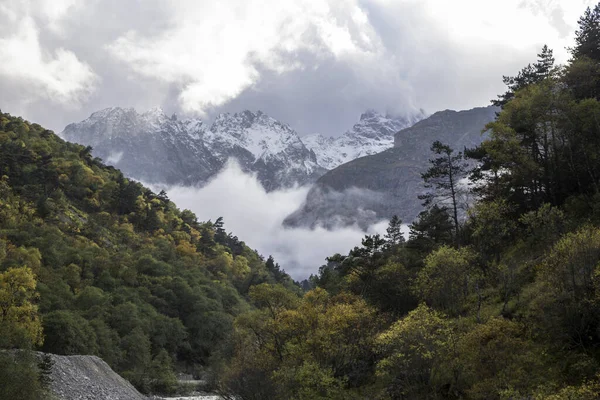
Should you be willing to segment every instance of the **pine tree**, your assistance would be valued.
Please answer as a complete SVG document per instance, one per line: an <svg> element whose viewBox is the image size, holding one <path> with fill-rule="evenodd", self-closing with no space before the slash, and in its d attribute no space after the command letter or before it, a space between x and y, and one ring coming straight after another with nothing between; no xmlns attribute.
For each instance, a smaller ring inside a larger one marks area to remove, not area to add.
<svg viewBox="0 0 600 400"><path fill-rule="evenodd" d="M217 243L225 245L227 241L227 234L224 228L224 222L223 217L218 217L214 223L213 222L213 226L215 233L214 238Z"/></svg>
<svg viewBox="0 0 600 400"><path fill-rule="evenodd" d="M492 104L496 106L502 107L515 96L515 93L527 86L540 82L545 79L551 77L555 70L554 65L555 61L552 50L545 44L538 55L538 59L533 65L529 64L519 71L517 75L513 77L509 76L503 76L503 82L509 89L503 94L498 96L498 99L492 100Z"/></svg>
<svg viewBox="0 0 600 400"><path fill-rule="evenodd" d="M395 214L391 219L386 230L386 234L384 237L387 242L388 246L392 246L401 244L405 242L405 240L401 230L402 224L402 220Z"/></svg>
<svg viewBox="0 0 600 400"><path fill-rule="evenodd" d="M514 98L515 92L532 83L536 82L536 71L535 67L529 64L518 72L517 76L513 77L509 76L503 76L503 83L509 88L503 95L499 95L497 100L492 100L492 104L496 106L502 107L509 101Z"/></svg>
<svg viewBox="0 0 600 400"><path fill-rule="evenodd" d="M570 49L572 54L575 59L586 57L596 61L600 61L600 2L592 10L589 6L582 17L581 16L578 22L579 28L575 33L575 47Z"/></svg>
<svg viewBox="0 0 600 400"><path fill-rule="evenodd" d="M430 208L420 213L418 217L409 227L409 239L406 246L415 250L422 254L426 255L434 249L441 245L447 244L451 244L452 240L452 234L453 226L451 218L446 209L435 205Z"/></svg>
<svg viewBox="0 0 600 400"><path fill-rule="evenodd" d="M458 181L467 173L467 166L462 152L455 154L453 149L450 146L443 144L439 141L435 141L431 146L431 150L437 157L430 160L431 166L426 172L421 175L426 187L433 190L423 195L419 195L419 199L424 200L423 206L428 207L438 203L444 208L446 203L450 202L455 233L457 240L459 231L458 210L459 206L458 201L459 192Z"/></svg>
<svg viewBox="0 0 600 400"><path fill-rule="evenodd" d="M553 50L544 45L541 51L538 55L538 61L532 65L535 70L536 80L540 81L551 76L554 68L555 59L553 55Z"/></svg>

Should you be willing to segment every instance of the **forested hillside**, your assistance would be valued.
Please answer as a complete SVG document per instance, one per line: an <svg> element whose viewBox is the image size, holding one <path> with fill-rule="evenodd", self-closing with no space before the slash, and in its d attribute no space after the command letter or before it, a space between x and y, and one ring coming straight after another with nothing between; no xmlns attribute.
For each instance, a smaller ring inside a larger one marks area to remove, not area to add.
<svg viewBox="0 0 600 400"><path fill-rule="evenodd" d="M57 354L96 354L143 391L170 392L175 389L175 370L198 374L229 341L235 317L250 307L244 297L252 285L278 282L294 293L293 282L270 259L268 263L236 237L225 232L222 220L201 223L189 210L179 211L164 193L156 194L90 156L90 149L65 142L49 130L7 114L0 115L0 348L34 348ZM0 399L15 399L14 393L37 389L26 379L13 380L5 355L0 355ZM27 369L26 359L19 367Z"/></svg>
<svg viewBox="0 0 600 400"><path fill-rule="evenodd" d="M347 255L333 255L310 282L313 288L301 298L284 290L265 286L252 289L250 296L257 308L236 317L233 359L221 374L223 388L245 399L600 399L600 4L581 17L571 60L564 66L555 66L552 50L544 46L535 63L527 66L514 77L503 77L509 89L493 103L502 108L496 120L486 127L490 138L465 154L480 162L470 173L479 200L469 208L467 220L455 218L458 173L465 167L464 154L443 143L433 144L430 168L421 173L431 192L423 196L426 208L412 224L407 242L399 233L400 220L392 220L386 237L369 236Z"/></svg>
<svg viewBox="0 0 600 400"><path fill-rule="evenodd" d="M571 60L566 66L555 66L551 50L544 46L535 63L524 68L517 76L503 78L509 89L494 103L502 108L496 120L488 125L489 138L466 154L480 163L470 174L479 200L469 208L466 221L457 218L455 196L456 172L465 168L464 154L443 143L434 143L431 166L421 174L431 191L424 199L426 208L411 225L408 241L400 234L401 220L391 219L386 236L368 236L346 255L334 254L299 290L270 258L266 262L223 228L222 221L199 223L190 211L179 211L163 192L157 195L89 156L91 149L67 143L37 125L3 114L0 119L0 341L2 348L36 348L61 354L97 354L143 391L168 392L175 389L173 370L194 371L210 367L215 389L227 398L248 400L383 399L598 399L600 390L600 4L581 17ZM1 353L0 367L0 398L42 398L44 372L22 353Z"/></svg>

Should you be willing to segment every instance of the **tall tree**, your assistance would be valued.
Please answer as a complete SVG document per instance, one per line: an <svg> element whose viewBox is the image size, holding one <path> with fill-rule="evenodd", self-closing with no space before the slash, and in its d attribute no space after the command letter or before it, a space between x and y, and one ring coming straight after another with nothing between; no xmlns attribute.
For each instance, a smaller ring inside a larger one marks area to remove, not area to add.
<svg viewBox="0 0 600 400"><path fill-rule="evenodd" d="M579 28L575 33L575 38L576 46L570 49L570 51L575 59L586 57L596 61L600 61L600 2L592 10L589 6L580 18L578 22Z"/></svg>
<svg viewBox="0 0 600 400"><path fill-rule="evenodd" d="M386 233L384 237L388 245L391 246L398 245L406 242L401 229L402 227L402 220L395 214L391 219L386 230Z"/></svg>
<svg viewBox="0 0 600 400"><path fill-rule="evenodd" d="M431 146L431 150L437 157L430 160L431 166L426 172L421 175L427 188L434 189L423 195L419 195L419 199L424 200L423 206L430 207L435 204L440 204L444 207L449 201L451 206L455 233L458 241L459 223L458 217L459 199L459 191L458 182L467 172L467 165L462 152L454 153L454 150L449 146L444 144L439 141L435 141Z"/></svg>
<svg viewBox="0 0 600 400"><path fill-rule="evenodd" d="M535 71L537 81L540 81L551 76L554 68L555 59L553 55L553 50L546 45L543 45L541 52L537 55L538 59L536 63L533 64Z"/></svg>
<svg viewBox="0 0 600 400"><path fill-rule="evenodd" d="M492 104L496 106L502 107L512 99L514 98L516 92L532 84L540 82L545 79L551 77L555 71L553 50L544 45L539 54L537 60L533 65L529 64L519 71L516 76L503 76L503 83L509 88L503 95L498 95L498 99L492 100Z"/></svg>

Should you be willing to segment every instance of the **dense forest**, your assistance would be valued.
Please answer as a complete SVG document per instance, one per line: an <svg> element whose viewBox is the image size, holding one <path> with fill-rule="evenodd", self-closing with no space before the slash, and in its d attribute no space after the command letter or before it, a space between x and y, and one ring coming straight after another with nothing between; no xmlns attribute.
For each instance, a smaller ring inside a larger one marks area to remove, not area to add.
<svg viewBox="0 0 600 400"><path fill-rule="evenodd" d="M600 3L580 18L571 60L564 66L555 65L552 50L544 46L536 61L512 77L503 77L508 91L492 102L502 108L496 120L485 128L490 137L478 148L457 152L447 144L433 143L431 168L422 174L430 192L423 196L425 209L411 225L407 241L400 231L401 220L392 218L385 236L368 236L346 255L335 254L299 288L271 258L265 260L224 229L222 221L200 223L190 211L179 211L164 193L155 194L89 155L91 149L65 142L49 131L6 114L0 114L0 347L7 349L36 349L59 354L97 354L144 392L170 393L176 390L175 370L200 375L208 371L214 389L227 398L249 400L276 399L600 399ZM43 390L43 369L23 352L0 354L0 398L10 398L16 392L36 399ZM462 210L459 179L468 170L477 202Z"/></svg>
<svg viewBox="0 0 600 400"><path fill-rule="evenodd" d="M99 356L143 392L169 393L177 389L174 370L200 375L216 354L228 347L236 317L252 308L246 299L251 286L277 284L291 293L299 293L299 289L271 258L265 261L236 237L225 232L222 220L200 223L189 210L179 211L163 192L156 194L92 157L89 148L65 142L49 130L6 114L0 115L0 348L36 349L57 354L93 354ZM31 358L22 353L23 360L11 364L9 355L3 352L0 356L0 399L43 398ZM32 380L14 377L24 375L24 370Z"/></svg>

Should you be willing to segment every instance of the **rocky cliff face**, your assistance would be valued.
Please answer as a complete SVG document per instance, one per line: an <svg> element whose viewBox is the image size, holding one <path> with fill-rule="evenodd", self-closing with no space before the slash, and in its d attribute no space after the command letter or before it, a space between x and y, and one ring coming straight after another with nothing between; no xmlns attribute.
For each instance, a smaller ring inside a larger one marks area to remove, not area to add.
<svg viewBox="0 0 600 400"><path fill-rule="evenodd" d="M66 140L93 147L93 155L101 158L107 163L120 169L133 178L151 183L183 184L188 185L207 180L219 169L222 164L218 157L212 154L200 139L206 128L201 121L187 120L181 121L174 117L169 118L158 108L141 114L130 108L126 109L115 107L93 113L89 118L81 122L68 125L60 135Z"/></svg>
<svg viewBox="0 0 600 400"><path fill-rule="evenodd" d="M93 154L125 172L128 176L150 183L196 185L204 183L220 171L230 157L237 159L243 170L257 173L259 179L267 190L288 187L298 184L312 183L327 170L317 164L315 154L304 146L297 133L288 126L260 112L245 111L241 113L220 115L211 126L206 126L202 121L195 119L178 120L176 116L167 117L161 109L155 109L139 114L134 109L110 108L95 113L82 122L68 125L61 134L64 139L93 147Z"/></svg>
<svg viewBox="0 0 600 400"><path fill-rule="evenodd" d="M369 110L361 115L359 122L341 136L336 138L327 138L319 134L306 136L302 138L306 146L315 152L318 164L327 169L332 169L352 160L368 155L376 154L393 147L394 135L401 130L411 126L427 116L423 110L405 117L395 117L381 114L373 110Z"/></svg>
<svg viewBox="0 0 600 400"><path fill-rule="evenodd" d="M396 214L405 222L411 222L422 209L421 202L417 196L425 191L420 176L428 167L428 161L431 157L430 146L435 140L439 140L459 151L480 144L485 137L481 132L486 124L494 119L497 108L487 107L457 112L449 110L438 112L408 128L402 130L395 135L394 147L377 154L359 158L341 165L322 176L308 193L306 200L302 207L287 218L284 223L289 226L306 226L313 227L319 225L331 228L337 225L349 225L356 224L364 228L378 220L387 219Z"/></svg>
<svg viewBox="0 0 600 400"><path fill-rule="evenodd" d="M149 183L175 185L201 185L217 174L230 158L236 158L244 171L256 173L259 180L267 190L272 190L313 183L329 169L359 157L377 153L392 147L395 133L423 118L423 111L404 117L385 116L371 110L362 114L359 122L339 138L326 138L320 135L300 137L292 128L259 111L219 115L210 126L197 119L179 119L174 115L169 117L159 108L138 114L134 109L113 107L94 113L87 120L68 125L60 135L67 140L93 147L93 154L123 171L129 176Z"/></svg>
<svg viewBox="0 0 600 400"><path fill-rule="evenodd" d="M220 115L202 137L203 142L214 156L224 162L231 157L237 158L241 165L243 170L256 172L259 180L267 190L290 187L296 184L302 185L313 182L326 171L322 166L318 165L315 154L306 147L296 132L287 125L276 120L259 111L255 113L245 111L241 113Z"/></svg>

